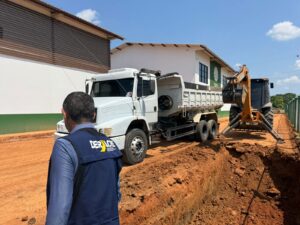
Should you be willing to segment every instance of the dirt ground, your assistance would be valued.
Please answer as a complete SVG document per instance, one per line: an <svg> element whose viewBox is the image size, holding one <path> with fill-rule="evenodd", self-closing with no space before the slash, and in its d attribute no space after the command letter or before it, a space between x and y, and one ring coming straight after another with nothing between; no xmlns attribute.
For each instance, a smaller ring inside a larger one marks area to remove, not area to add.
<svg viewBox="0 0 300 225"><path fill-rule="evenodd" d="M121 224L133 225L138 224L184 224L188 225L207 224L281 224L289 225L300 224L299 208L300 198L300 165L298 151L294 141L294 135L284 114L276 114L274 127L285 140L285 144L277 144L270 134L263 132L255 132L247 133L234 131L227 136L206 144L201 144L187 140L181 140L174 143L162 143L150 149L144 162L138 165L124 167L121 174L121 182L122 200L120 206L120 212ZM53 143L53 137L46 137L29 140L24 140L0 143L0 224L44 224L46 209L45 191L48 163ZM220 130L227 124L227 120L222 120Z"/></svg>

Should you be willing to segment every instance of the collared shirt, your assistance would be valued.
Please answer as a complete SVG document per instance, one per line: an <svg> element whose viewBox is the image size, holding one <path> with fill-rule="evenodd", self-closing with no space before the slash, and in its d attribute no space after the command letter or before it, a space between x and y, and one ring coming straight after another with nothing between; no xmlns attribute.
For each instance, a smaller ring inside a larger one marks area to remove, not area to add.
<svg viewBox="0 0 300 225"><path fill-rule="evenodd" d="M72 204L74 182L74 178L78 167L78 158L74 149L71 143L65 139L59 138L61 139L57 139L54 145L51 157L51 168L48 169L51 170L49 180L50 188L51 192L49 200L46 221L46 225L65 225L67 224ZM80 129L87 128L94 128L94 125L91 123L84 123L76 126L70 133L73 133ZM118 181L118 190L120 185ZM119 193L119 200L120 198L120 191Z"/></svg>

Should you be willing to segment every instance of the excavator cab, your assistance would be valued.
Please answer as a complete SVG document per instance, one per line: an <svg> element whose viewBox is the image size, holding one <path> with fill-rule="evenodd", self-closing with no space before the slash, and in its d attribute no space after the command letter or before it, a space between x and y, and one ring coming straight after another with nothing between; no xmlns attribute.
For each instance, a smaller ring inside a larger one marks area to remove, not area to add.
<svg viewBox="0 0 300 225"><path fill-rule="evenodd" d="M269 79L265 78L261 78L259 79L251 79L251 91L252 89L251 98L251 102L252 108L260 110L264 107L270 103L269 81Z"/></svg>

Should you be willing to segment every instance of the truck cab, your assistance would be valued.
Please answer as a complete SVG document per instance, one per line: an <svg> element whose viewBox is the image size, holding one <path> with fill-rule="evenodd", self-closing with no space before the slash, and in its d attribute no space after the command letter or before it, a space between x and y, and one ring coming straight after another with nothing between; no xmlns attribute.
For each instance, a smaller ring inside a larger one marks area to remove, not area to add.
<svg viewBox="0 0 300 225"><path fill-rule="evenodd" d="M135 69L130 69L126 68L124 69L110 70L108 74L102 74L94 77L86 82L86 92L94 98L96 113L95 124L95 128L100 132L111 138L122 151L126 147L132 149L132 153L131 158L125 159L128 163L133 164L143 160L145 156L147 147L151 142L150 134L158 118L158 106L157 87L156 76L149 72L142 72ZM57 125L56 137L67 135L67 131L62 120ZM126 135L130 137L126 140Z"/></svg>

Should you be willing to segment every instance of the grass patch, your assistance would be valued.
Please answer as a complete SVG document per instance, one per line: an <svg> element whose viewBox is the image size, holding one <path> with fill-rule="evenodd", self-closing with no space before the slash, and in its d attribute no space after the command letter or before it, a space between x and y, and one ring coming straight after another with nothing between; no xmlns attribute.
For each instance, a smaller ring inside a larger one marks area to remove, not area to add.
<svg viewBox="0 0 300 225"><path fill-rule="evenodd" d="M7 114L3 115L0 115L0 134L18 133L23 132L37 131L44 130L52 130L56 129L56 123L60 120L62 120L62 115L60 114Z"/></svg>

